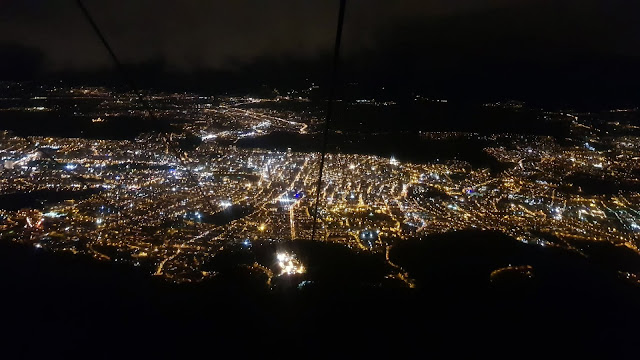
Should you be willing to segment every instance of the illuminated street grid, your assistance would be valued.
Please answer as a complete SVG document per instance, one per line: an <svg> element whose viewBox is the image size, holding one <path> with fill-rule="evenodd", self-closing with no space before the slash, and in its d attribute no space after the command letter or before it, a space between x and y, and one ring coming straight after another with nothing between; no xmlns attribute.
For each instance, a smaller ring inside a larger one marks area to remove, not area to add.
<svg viewBox="0 0 640 360"><path fill-rule="evenodd" d="M319 154L242 148L232 145L236 139L282 130L300 133L315 132L311 122L296 121L295 114L239 108L239 104L269 100L242 98L227 98L214 105L201 98L187 110L182 128L200 136L204 142L195 150L186 151L179 162L166 145L149 135L132 141L33 137L24 140L6 131L0 137L0 194L38 191L87 191L74 175L81 175L95 192L83 198L46 206L44 210L0 211L1 237L48 250L90 255L97 259L124 262L147 268L154 274L175 281L199 281L214 275L202 270L201 265L226 247L257 242L311 238ZM502 163L514 163L513 167L497 175L484 168L473 168L464 161L417 164L369 155L327 154L317 240L342 243L356 251L387 252L392 241L465 229L498 230L521 241L539 246L561 246L578 252L566 240L606 241L636 250L640 228L639 193L625 190L612 195L586 195L563 187L562 178L577 172L620 179L631 179L640 167L640 137L622 136L609 140L615 149L599 152L588 142L579 146L561 146L548 137L496 135L489 137L497 145L484 150ZM100 105L94 122L108 121L118 110L118 98L96 90L82 90L78 96L103 96L108 104ZM275 273L299 273L305 269L292 255L280 253ZM571 114L548 114L570 122L577 131L584 131L598 143L598 134ZM180 103L186 95L157 95L153 102ZM40 149L54 154L61 167L49 162ZM272 275L269 264L255 264L259 268ZM425 133L426 137L448 137L452 134ZM462 140L475 134L454 134ZM179 108L168 106L167 112L181 112ZM551 241L544 235L554 235L561 241ZM48 111L41 107L26 111ZM194 173L191 180L185 165Z"/></svg>

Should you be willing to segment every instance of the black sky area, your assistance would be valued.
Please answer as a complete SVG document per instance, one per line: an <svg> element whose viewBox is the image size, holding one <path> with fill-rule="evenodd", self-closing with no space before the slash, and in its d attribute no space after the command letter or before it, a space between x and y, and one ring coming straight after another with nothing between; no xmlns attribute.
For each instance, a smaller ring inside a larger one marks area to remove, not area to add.
<svg viewBox="0 0 640 360"><path fill-rule="evenodd" d="M419 93L424 95L478 101L516 99L547 104L586 106L634 106L638 101L640 74L640 2L624 0L496 0L490 1L468 0L449 1L441 0L347 0L340 79L343 84L357 83L363 94L390 97ZM327 78L336 24L338 1L316 0L259 1L255 0L203 1L142 0L138 1L84 0L85 4L117 54L143 86L216 92L225 91L248 91L264 85L279 87L306 86L310 80L322 84ZM86 81L114 81L116 72L107 53L73 0L5 0L0 3L0 80L39 80L70 79Z"/></svg>

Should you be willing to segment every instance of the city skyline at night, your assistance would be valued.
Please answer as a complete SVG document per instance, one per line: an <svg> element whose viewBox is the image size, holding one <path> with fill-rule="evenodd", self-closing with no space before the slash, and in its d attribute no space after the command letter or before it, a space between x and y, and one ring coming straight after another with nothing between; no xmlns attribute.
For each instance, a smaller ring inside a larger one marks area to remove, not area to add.
<svg viewBox="0 0 640 360"><path fill-rule="evenodd" d="M87 255L101 260L125 262L176 282L201 281L216 274L205 266L220 251L247 251L247 241L255 247L263 243L304 239L340 243L356 252L387 253L389 276L399 278L406 272L388 260L388 253L399 240L464 230L498 231L528 245L557 247L582 254L578 243L605 242L638 252L639 210L635 176L638 144L633 123L614 121L599 123L570 113L538 111L539 121L566 125L568 138L561 145L554 136L514 134L482 134L470 132L419 132L424 142L452 142L461 145L473 141L485 141L482 151L502 169L475 164L454 154L448 158L414 162L376 155L330 152L327 157L319 203L317 238L311 239L320 154L312 151L273 150L247 145L243 141L287 132L312 139L320 133L319 119L289 110L272 110L280 105L292 108L310 101L301 97L204 97L193 94L147 94L160 116L172 123L177 134L191 134L198 146L181 150L179 159L168 144L145 132L130 140L113 140L32 136L22 138L5 131L2 142L2 191L10 195L60 193L73 199L77 192L81 198L28 210L19 206L3 211L5 237L43 249ZM90 127L104 127L124 116L135 114L136 101L106 88L51 88L25 102L30 106L5 109L9 113L33 114L56 112L60 104L72 101L78 109L99 101L99 109L73 115ZM589 183L597 179L618 184L618 189L596 188ZM488 108L505 107L520 112L522 103L484 104ZM392 106L358 99L353 106L376 108ZM263 264L256 262L255 266L277 272L276 262ZM622 118L636 110L618 111Z"/></svg>
<svg viewBox="0 0 640 360"><path fill-rule="evenodd" d="M11 0L0 3L0 279L3 334L0 350L8 358L132 358L283 357L497 358L565 356L633 359L640 318L635 309L640 301L640 32L638 3L621 0L521 0L401 1L363 0L201 1Z"/></svg>

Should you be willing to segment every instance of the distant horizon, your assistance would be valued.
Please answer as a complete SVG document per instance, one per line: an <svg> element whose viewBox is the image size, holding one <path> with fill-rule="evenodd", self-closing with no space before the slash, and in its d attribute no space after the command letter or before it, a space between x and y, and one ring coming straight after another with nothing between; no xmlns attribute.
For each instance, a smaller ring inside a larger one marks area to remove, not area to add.
<svg viewBox="0 0 640 360"><path fill-rule="evenodd" d="M411 101L417 97L433 100L443 99L463 106L495 103L520 102L533 109L556 111L562 110L582 112L604 112L620 109L637 109L640 105L640 97L633 97L631 92L623 97L607 96L600 97L597 101L590 97L583 99L578 97L556 98L552 96L523 96L485 93L472 96L449 94L441 92L411 88L404 89L391 86L370 87L366 82L350 81L339 85L337 100L354 101L358 99L374 99L380 101ZM223 76L216 73L208 72L204 74L189 74L181 79L177 73L154 76L149 73L141 73L145 77L135 78L135 83L140 91L183 92L207 96L241 96L250 95L269 98L278 96L287 97L286 91L302 91L313 85L314 91L312 97L306 96L312 100L326 100L326 84L307 76L303 80L293 83L258 83L252 84L248 81L240 80L236 82L227 79L231 76L227 73ZM114 69L111 74L103 73L64 75L57 74L35 79L0 79L0 84L21 84L77 86L104 87L124 92L133 91ZM214 85L215 81L207 82L203 78L208 76L213 78L222 77L221 81Z"/></svg>

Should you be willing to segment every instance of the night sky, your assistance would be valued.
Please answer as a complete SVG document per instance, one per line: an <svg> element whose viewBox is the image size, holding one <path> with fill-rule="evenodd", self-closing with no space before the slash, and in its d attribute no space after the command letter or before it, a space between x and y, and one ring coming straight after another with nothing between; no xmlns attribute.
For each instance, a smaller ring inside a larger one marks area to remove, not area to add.
<svg viewBox="0 0 640 360"><path fill-rule="evenodd" d="M634 84L640 81L640 23L636 18L640 11L640 3L626 0L492 0L418 0L412 1L348 0L343 45L342 80L372 87L384 87L389 91L414 91L461 98L514 98L588 102L605 99L622 103L633 102L639 95ZM338 1L320 0L261 1L257 0L203 1L143 0L137 1L85 0L85 4L122 61L138 72L142 82L150 80L152 85L179 84L212 89L268 84L275 86L299 85L308 78L322 82L328 69L337 16ZM0 54L4 62L0 74L3 79L51 79L77 76L112 77L114 70L109 57L73 0L5 0L0 3Z"/></svg>

